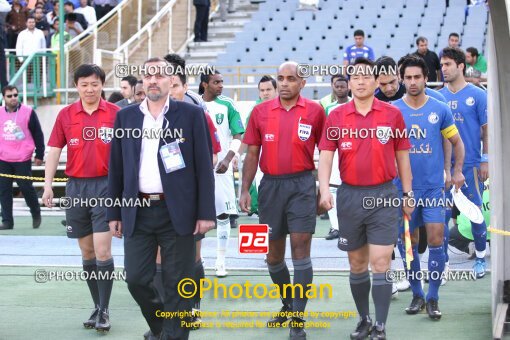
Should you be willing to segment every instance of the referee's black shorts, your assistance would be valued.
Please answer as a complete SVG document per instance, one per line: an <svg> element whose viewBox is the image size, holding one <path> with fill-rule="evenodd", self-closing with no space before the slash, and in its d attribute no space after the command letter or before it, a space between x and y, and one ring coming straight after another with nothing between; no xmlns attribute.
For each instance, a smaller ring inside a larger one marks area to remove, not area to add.
<svg viewBox="0 0 510 340"><path fill-rule="evenodd" d="M269 236L270 240L280 239L290 233L314 233L316 225L317 202L315 178L310 171L293 174L277 176L264 175L258 189L258 200L259 220L261 224L269 224Z"/></svg>
<svg viewBox="0 0 510 340"><path fill-rule="evenodd" d="M380 185L372 186L354 186L344 183L340 187L337 192L337 212L339 224L339 235L338 248L344 251L352 251L361 248L366 244L379 245L393 245L397 243L398 231L399 209L398 205L391 206L390 204L376 206L369 203L381 197L387 201L395 201L399 198L397 187L390 181Z"/></svg>

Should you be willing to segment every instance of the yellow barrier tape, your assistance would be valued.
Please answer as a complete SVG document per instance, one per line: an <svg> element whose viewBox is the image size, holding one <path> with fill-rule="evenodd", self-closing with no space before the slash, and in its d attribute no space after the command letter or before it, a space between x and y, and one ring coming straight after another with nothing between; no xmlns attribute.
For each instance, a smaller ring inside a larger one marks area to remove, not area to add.
<svg viewBox="0 0 510 340"><path fill-rule="evenodd" d="M505 231L500 229L496 229L491 227L488 227L487 230L491 233L497 234L505 236L510 236L510 231Z"/></svg>
<svg viewBox="0 0 510 340"><path fill-rule="evenodd" d="M45 177L23 176L7 174L0 174L0 177L3 177L17 179L31 180L32 181L43 182L45 181ZM68 178L54 178L53 181L58 182L64 182L68 181Z"/></svg>

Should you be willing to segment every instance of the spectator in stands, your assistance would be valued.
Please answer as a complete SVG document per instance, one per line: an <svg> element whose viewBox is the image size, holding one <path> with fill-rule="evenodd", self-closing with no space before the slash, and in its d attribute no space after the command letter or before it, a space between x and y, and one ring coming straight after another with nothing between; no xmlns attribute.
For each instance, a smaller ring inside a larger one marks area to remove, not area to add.
<svg viewBox="0 0 510 340"><path fill-rule="evenodd" d="M80 0L80 7L76 8L73 12L81 14L84 16L86 20L88 25L92 25L96 23L97 21L96 12L93 7L89 5L89 1L87 0Z"/></svg>
<svg viewBox="0 0 510 340"><path fill-rule="evenodd" d="M220 0L220 6L219 11L220 9L220 17L222 22L226 21L227 10L229 14L235 12L234 7L234 0ZM228 9L227 6L227 2L228 4Z"/></svg>
<svg viewBox="0 0 510 340"><path fill-rule="evenodd" d="M59 10L59 2L58 0L54 0L53 3L53 9L52 11L47 13L46 15L46 19L49 24L53 27L54 20L58 18ZM54 32L49 32L52 33Z"/></svg>
<svg viewBox="0 0 510 340"><path fill-rule="evenodd" d="M53 5L53 1L49 0L43 0L44 5L43 6L44 11L45 13L49 13L53 11L54 6Z"/></svg>
<svg viewBox="0 0 510 340"><path fill-rule="evenodd" d="M40 166L43 161L45 145L43 132L35 111L30 107L19 103L17 87L7 86L2 89L2 94L5 100L5 107L0 107L0 125L3 131L0 140L0 173L22 176L31 176L32 155L35 151L34 164ZM12 212L13 202L12 189L13 179L0 177L0 202L2 214L2 222L0 230L13 229L14 223ZM36 192L31 181L27 180L17 179L17 183L31 212L33 228L38 228L41 223L41 211Z"/></svg>
<svg viewBox="0 0 510 340"><path fill-rule="evenodd" d="M35 18L29 17L26 22L26 29L19 33L17 40L16 47L16 54L19 58L20 62L24 59L21 57L27 57L34 53L46 49L46 40L43 32L35 27L36 23Z"/></svg>
<svg viewBox="0 0 510 340"><path fill-rule="evenodd" d="M29 13L27 8L22 7L19 0L13 0L11 10L7 15L6 19L7 29L7 36L8 48L15 48L17 39L20 32L26 29L26 23Z"/></svg>
<svg viewBox="0 0 510 340"><path fill-rule="evenodd" d="M450 33L448 41L448 47L457 48L459 48L460 42L460 35L457 33L453 32L451 33ZM439 54L439 59L441 59L443 53L442 49Z"/></svg>
<svg viewBox="0 0 510 340"><path fill-rule="evenodd" d="M375 97L380 100L386 102L394 101L399 99L403 97L405 93L405 86L399 82L397 66L395 61L392 57L384 56L377 59L376 64L378 70L383 70L384 68L385 72L379 72L379 86L375 93Z"/></svg>
<svg viewBox="0 0 510 340"><path fill-rule="evenodd" d="M82 33L84 29L83 28L79 22L77 22L76 15L75 13L70 13L65 16L65 30L71 37L71 39Z"/></svg>
<svg viewBox="0 0 510 340"><path fill-rule="evenodd" d="M7 74L5 54L6 41L5 30L5 20L7 13L11 11L11 7L6 0L0 0L0 89L7 85Z"/></svg>
<svg viewBox="0 0 510 340"><path fill-rule="evenodd" d="M112 92L110 96L109 96L107 101L111 103L115 103L123 99L123 96L121 92L115 91L116 92Z"/></svg>
<svg viewBox="0 0 510 340"><path fill-rule="evenodd" d="M51 41L50 46L52 50L52 53L57 54L59 53L60 42L59 33L59 20L60 19L56 18L53 23L53 27L52 27L54 32L51 36ZM71 36L68 32L64 31L64 43L66 43L71 40Z"/></svg>
<svg viewBox="0 0 510 340"><path fill-rule="evenodd" d="M94 0L94 6L96 13L97 20L101 20L100 19L107 14L116 6L117 2L116 0Z"/></svg>
<svg viewBox="0 0 510 340"><path fill-rule="evenodd" d="M36 7L34 11L35 25L36 28L42 31L46 39L47 37L48 39L50 28L50 26L46 19L44 15L43 8L41 7Z"/></svg>
<svg viewBox="0 0 510 340"><path fill-rule="evenodd" d="M470 82L478 86L482 82L487 82L487 63L483 55L479 54L478 50L474 47L470 47L466 49L466 81Z"/></svg>
<svg viewBox="0 0 510 340"><path fill-rule="evenodd" d="M138 80L136 85L135 88L134 99L136 103L140 103L145 99L146 95L145 91L143 87L143 80Z"/></svg>
<svg viewBox="0 0 510 340"><path fill-rule="evenodd" d="M123 108L135 102L134 97L135 89L137 82L137 78L131 75L125 77L121 79L121 91L120 91L123 97L123 99L115 103L115 105L120 106L118 107Z"/></svg>
<svg viewBox="0 0 510 340"><path fill-rule="evenodd" d="M354 38L355 44L347 47L344 52L344 65L349 65L353 64L356 58L361 57L367 58L370 60L374 61L375 59L374 51L371 47L364 45L365 35L363 30L356 30L354 33Z"/></svg>
<svg viewBox="0 0 510 340"><path fill-rule="evenodd" d="M64 5L65 17L72 13L76 16L76 20L75 21L79 23L83 29L83 30L87 29L88 25L87 21L84 16L83 14L77 13L74 12L74 6L72 2L71 1L67 1Z"/></svg>
<svg viewBox="0 0 510 340"><path fill-rule="evenodd" d="M196 9L196 18L194 28L194 36L195 34L194 41L197 42L206 42L207 40L208 23L209 21L210 0L193 0L193 4Z"/></svg>
<svg viewBox="0 0 510 340"><path fill-rule="evenodd" d="M419 36L416 41L417 49L415 53L419 57L423 58L427 66L428 72L428 82L435 82L439 79L441 74L440 69L440 64L439 59L436 53L428 49L428 41L426 37Z"/></svg>

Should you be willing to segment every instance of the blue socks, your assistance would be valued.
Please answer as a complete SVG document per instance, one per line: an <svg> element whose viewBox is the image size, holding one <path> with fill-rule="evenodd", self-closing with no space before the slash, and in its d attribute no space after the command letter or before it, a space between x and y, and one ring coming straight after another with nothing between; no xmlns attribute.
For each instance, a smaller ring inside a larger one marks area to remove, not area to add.
<svg viewBox="0 0 510 340"><path fill-rule="evenodd" d="M477 257L483 257L485 256L478 256L480 252L485 255L486 246L487 234L487 228L485 222L478 224L471 222L472 233L474 238L475 248L477 252Z"/></svg>
<svg viewBox="0 0 510 340"><path fill-rule="evenodd" d="M441 282L442 275L445 267L445 254L443 246L439 246L433 247L429 246L428 271L429 269L429 288L426 300L433 299L437 301L438 299L438 292Z"/></svg>

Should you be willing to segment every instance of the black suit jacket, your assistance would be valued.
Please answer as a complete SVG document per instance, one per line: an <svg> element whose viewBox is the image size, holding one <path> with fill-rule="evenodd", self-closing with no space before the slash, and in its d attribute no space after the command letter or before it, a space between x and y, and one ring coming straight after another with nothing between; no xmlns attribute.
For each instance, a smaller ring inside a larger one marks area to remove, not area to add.
<svg viewBox="0 0 510 340"><path fill-rule="evenodd" d="M206 121L203 110L198 106L183 102L169 100L169 110L165 114L172 132L179 128L182 132L184 140L179 145L185 164L185 168L167 174L158 151L158 164L166 203L173 226L179 235L188 235L194 232L197 220L216 220L214 188L214 177L212 161L212 148ZM119 139L114 136L112 140L108 180L108 196L114 199L128 198L137 198L139 193L138 180L141 147L141 138L125 138ZM117 114L114 129L142 129L144 116L139 108L140 104L135 104L120 110ZM107 208L107 217L108 221L121 220L123 233L126 237L130 237L135 230L136 207ZM168 144L176 139L166 138ZM162 138L159 146L164 145Z"/></svg>

